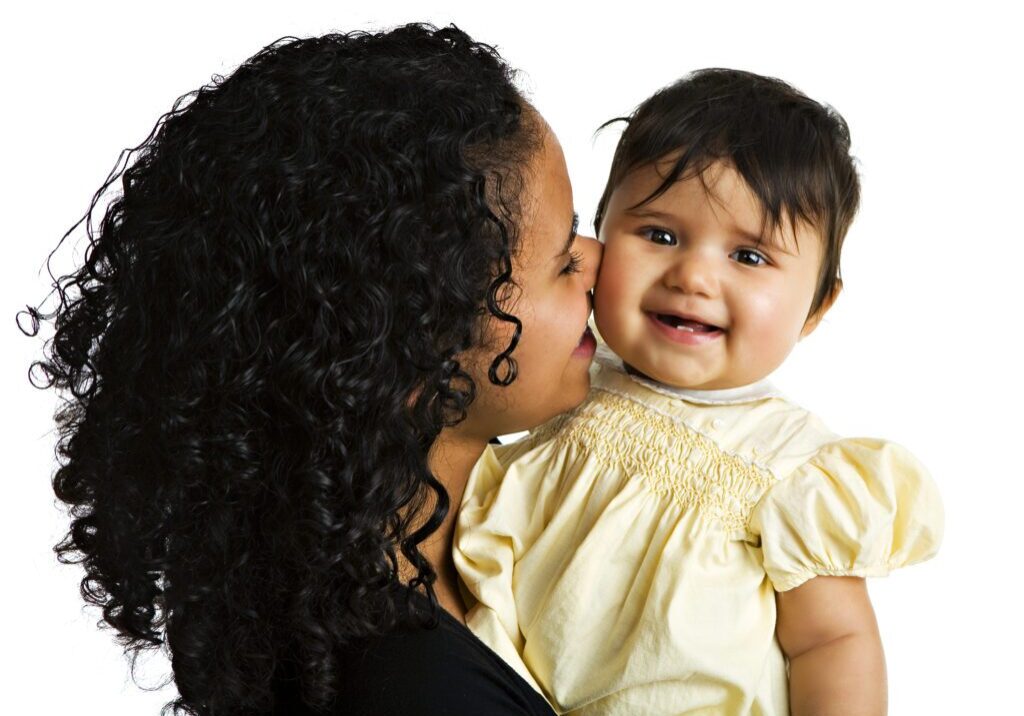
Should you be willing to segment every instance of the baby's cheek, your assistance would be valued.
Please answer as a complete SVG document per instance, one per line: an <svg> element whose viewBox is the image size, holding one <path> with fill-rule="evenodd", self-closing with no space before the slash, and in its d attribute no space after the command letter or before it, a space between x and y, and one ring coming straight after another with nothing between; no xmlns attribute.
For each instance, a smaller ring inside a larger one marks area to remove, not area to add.
<svg viewBox="0 0 1024 716"><path fill-rule="evenodd" d="M746 333L752 343L749 347L753 352L751 359L762 364L761 370L766 373L777 368L796 344L803 322L800 315L800 307L784 291L780 294L768 292L748 297L745 317Z"/></svg>
<svg viewBox="0 0 1024 716"><path fill-rule="evenodd" d="M594 289L594 304L595 320L602 320L602 314L607 314L614 305L614 295L616 288L612 280L601 273L596 281Z"/></svg>
<svg viewBox="0 0 1024 716"><path fill-rule="evenodd" d="M595 287L594 302L594 321L601 336L605 341L610 343L618 339L624 331L622 324L623 304L623 298L613 282L609 281Z"/></svg>
<svg viewBox="0 0 1024 716"><path fill-rule="evenodd" d="M638 299L632 295L634 291L628 273L617 269L623 263L612 249L607 252L594 289L595 307L595 313L606 313L606 319L617 313L623 314L627 305L635 304Z"/></svg>

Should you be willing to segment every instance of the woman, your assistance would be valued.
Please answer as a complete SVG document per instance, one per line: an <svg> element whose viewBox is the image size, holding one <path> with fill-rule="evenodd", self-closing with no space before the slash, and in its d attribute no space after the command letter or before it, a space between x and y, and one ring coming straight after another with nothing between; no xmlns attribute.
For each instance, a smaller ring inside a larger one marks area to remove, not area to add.
<svg viewBox="0 0 1024 716"><path fill-rule="evenodd" d="M166 114L124 173L113 175L92 203L118 178L123 192L110 203L96 231L86 217L90 246L80 270L55 282L62 304L50 315L31 308L34 336L40 318L55 320L57 330L43 369L47 385L71 391L73 399L57 414L62 459L53 487L73 515L70 532L56 548L61 561L84 564L83 597L99 607L131 655L167 643L180 696L172 705L183 714L332 713L550 714L545 701L467 631L449 548L454 517L470 469L490 437L534 426L583 400L594 343L586 327L599 250L595 241L576 236L570 184L556 137L512 85L512 73L495 51L455 29L413 25L378 34L356 33L276 42Z"/></svg>

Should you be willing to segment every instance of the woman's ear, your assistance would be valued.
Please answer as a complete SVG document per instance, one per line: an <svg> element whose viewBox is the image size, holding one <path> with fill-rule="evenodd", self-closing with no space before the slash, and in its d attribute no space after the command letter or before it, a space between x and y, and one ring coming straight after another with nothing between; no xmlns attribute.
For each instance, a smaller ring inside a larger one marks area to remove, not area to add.
<svg viewBox="0 0 1024 716"><path fill-rule="evenodd" d="M842 290L842 279L836 278L832 292L825 299L822 304L816 312L808 317L800 334L800 340L811 334L817 327L826 314L834 304Z"/></svg>

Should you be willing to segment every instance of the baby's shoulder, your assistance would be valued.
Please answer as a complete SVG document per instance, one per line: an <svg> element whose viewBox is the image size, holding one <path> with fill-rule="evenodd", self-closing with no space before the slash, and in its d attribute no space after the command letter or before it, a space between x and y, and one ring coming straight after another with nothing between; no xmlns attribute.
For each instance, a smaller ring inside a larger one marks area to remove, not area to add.
<svg viewBox="0 0 1024 716"><path fill-rule="evenodd" d="M817 415L784 395L780 395L753 407L736 419L736 429L745 441L751 442L760 462L769 468L776 477L785 476L807 461L827 445L842 439Z"/></svg>

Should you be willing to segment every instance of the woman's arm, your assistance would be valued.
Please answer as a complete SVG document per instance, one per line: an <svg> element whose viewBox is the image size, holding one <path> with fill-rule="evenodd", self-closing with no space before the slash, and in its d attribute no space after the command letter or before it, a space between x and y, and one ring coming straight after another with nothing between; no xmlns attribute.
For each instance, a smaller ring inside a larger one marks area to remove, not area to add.
<svg viewBox="0 0 1024 716"><path fill-rule="evenodd" d="M778 613L777 636L790 664L790 701L792 716L884 716L887 711L887 689L884 656L877 624L863 578L818 576L791 590L777 594Z"/></svg>

